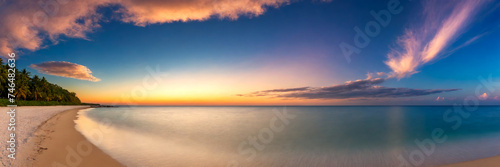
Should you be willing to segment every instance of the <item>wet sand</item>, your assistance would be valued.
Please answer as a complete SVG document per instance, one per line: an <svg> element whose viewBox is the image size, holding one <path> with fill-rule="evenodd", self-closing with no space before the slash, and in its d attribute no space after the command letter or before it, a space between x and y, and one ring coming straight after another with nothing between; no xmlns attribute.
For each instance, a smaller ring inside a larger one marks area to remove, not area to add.
<svg viewBox="0 0 500 167"><path fill-rule="evenodd" d="M105 166L108 167L117 167L122 165L92 144L82 135L76 130L74 121L77 117L78 109L73 109L58 114L39 127L35 133L36 137L32 142L37 143L37 153L34 158L33 164L27 164L27 166L68 166L91 167Z"/></svg>
<svg viewBox="0 0 500 167"><path fill-rule="evenodd" d="M500 156L495 156L497 157L493 157L481 159L470 161L463 162L455 164L445 165L441 167L499 167L500 165Z"/></svg>

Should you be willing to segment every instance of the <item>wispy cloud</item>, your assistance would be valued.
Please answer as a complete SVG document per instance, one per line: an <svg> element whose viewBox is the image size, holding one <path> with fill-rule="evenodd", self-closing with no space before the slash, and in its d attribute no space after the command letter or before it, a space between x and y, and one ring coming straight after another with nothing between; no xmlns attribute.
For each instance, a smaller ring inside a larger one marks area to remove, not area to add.
<svg viewBox="0 0 500 167"><path fill-rule="evenodd" d="M343 84L324 87L305 87L282 89L276 89L259 91L246 94L239 94L236 96L252 97L259 96L263 96L277 98L288 98L311 99L340 99L363 98L389 98L408 97L421 96L446 92L456 91L460 89L421 89L399 88L393 88L380 86L381 83L385 82L385 79L381 78L368 78L363 80L349 81Z"/></svg>
<svg viewBox="0 0 500 167"><path fill-rule="evenodd" d="M428 1L424 5L424 9L425 21L418 27L407 29L405 34L398 38L398 42L400 48L392 50L388 55L388 60L384 62L389 66L392 71L392 76L398 78L407 77L418 72L418 68L425 64L437 59L442 55L443 51L453 43L464 31L478 10L483 6L485 1L463 0L465 1L455 1L451 2L445 1ZM467 41L467 45L471 43Z"/></svg>
<svg viewBox="0 0 500 167"><path fill-rule="evenodd" d="M95 77L92 75L92 71L85 66L73 63L62 61L48 61L50 62L45 62L38 64L33 64L29 66L34 69L35 69L39 72L45 74L58 76L78 79L82 80L86 80L94 82L96 82L100 81L100 79Z"/></svg>
<svg viewBox="0 0 500 167"><path fill-rule="evenodd" d="M349 81L344 84L324 87L307 87L267 90L237 95L246 97L263 96L278 98L322 99L347 99L356 98L360 99L381 98L392 98L422 96L447 92L457 91L461 89L420 89L384 87L379 85L388 79L395 78L399 79L410 76L418 72L417 70L424 65L438 59L443 55L451 52L444 52L448 47L457 40L460 35L464 32L479 9L489 1L481 1L465 0L463 1L425 1L423 14L424 18L423 22L417 26L407 29L404 34L397 38L398 48L391 49L387 57L389 58L384 62L392 71L387 73L381 72L367 74L367 79L354 81ZM468 45L488 33L483 33L470 39L452 51ZM445 97L437 97L434 101L444 101ZM376 77L385 77L383 78L374 78Z"/></svg>
<svg viewBox="0 0 500 167"><path fill-rule="evenodd" d="M289 3L289 0L165 0L161 1L157 0L90 0L80 1L76 0L66 1L45 1L18 0L5 3L0 6L0 55L4 56L17 49L24 49L34 51L44 47L47 42L57 43L59 37L64 36L72 38L86 38L86 35L99 27L99 23L102 18L101 14L97 12L97 8L113 5L119 6L116 12L117 16L121 21L141 26L157 23L166 23L178 21L203 21L212 18L221 18L236 19L243 15L252 17L260 15L264 13L267 7L277 7Z"/></svg>

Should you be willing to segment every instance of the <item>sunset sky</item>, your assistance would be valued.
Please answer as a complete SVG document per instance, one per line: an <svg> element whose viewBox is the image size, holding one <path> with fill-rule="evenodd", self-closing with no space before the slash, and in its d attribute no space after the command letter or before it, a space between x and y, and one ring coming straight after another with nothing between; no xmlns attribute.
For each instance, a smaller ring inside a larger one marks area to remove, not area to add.
<svg viewBox="0 0 500 167"><path fill-rule="evenodd" d="M474 96L483 104L500 104L500 1L431 1L385 0L374 2L335 0L179 0L129 0L45 1L43 5L27 0L7 0L0 3L0 54L4 57L15 50L18 56L17 66L28 70L34 75L44 76L49 81L76 93L83 102L110 104L177 105L392 105L444 105L462 103L467 96ZM369 41L360 40L359 29Z"/></svg>

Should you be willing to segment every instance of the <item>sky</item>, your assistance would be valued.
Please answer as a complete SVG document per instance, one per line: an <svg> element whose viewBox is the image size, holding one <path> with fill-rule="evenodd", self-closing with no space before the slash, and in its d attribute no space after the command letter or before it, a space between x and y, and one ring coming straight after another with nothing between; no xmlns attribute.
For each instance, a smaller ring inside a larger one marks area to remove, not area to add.
<svg viewBox="0 0 500 167"><path fill-rule="evenodd" d="M8 53L16 52L18 66L76 93L83 102L108 104L159 105L440 105L462 104L471 101L486 105L500 104L500 38L500 1L419 1L397 0L364 1L322 0L193 0L189 1L169 0L88 0L84 1L66 0L43 0L38 3L27 0L5 0L0 2L0 55L5 58Z"/></svg>

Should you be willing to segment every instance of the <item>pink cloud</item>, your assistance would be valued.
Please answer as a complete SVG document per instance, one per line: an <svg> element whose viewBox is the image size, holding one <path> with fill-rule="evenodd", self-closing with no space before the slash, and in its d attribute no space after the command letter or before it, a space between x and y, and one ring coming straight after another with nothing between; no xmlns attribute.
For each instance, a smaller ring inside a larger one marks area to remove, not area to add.
<svg viewBox="0 0 500 167"><path fill-rule="evenodd" d="M20 0L6 2L0 12L0 55L5 56L15 50L22 49L33 51L43 48L46 41L50 41L55 44L60 36L65 36L73 38L86 38L86 35L99 27L99 22L103 17L96 11L100 7L104 7L112 5L116 5L120 8L115 12L119 20L137 25L143 26L156 23L166 23L178 21L203 21L214 17L221 18L236 19L243 15L248 16L258 16L264 13L267 7L277 7L289 3L289 0L161 0L86 0L82 1L72 0L42 1Z"/></svg>
<svg viewBox="0 0 500 167"><path fill-rule="evenodd" d="M487 100L488 98L488 94L486 93L481 94L483 95L478 96L478 99L481 100Z"/></svg>
<svg viewBox="0 0 500 167"><path fill-rule="evenodd" d="M410 76L418 72L418 68L434 60L438 59L445 49L451 44L463 33L478 9L483 5L483 1L463 1L445 2L445 4L437 4L439 3L443 3L443 1L429 1L428 3L424 4L425 8L424 10L425 20L421 27L409 29L398 40L401 49L393 49L388 55L388 60L385 62L392 71L392 77L401 78ZM449 15L446 11L450 10Z"/></svg>
<svg viewBox="0 0 500 167"><path fill-rule="evenodd" d="M382 76L387 74L383 72L382 72L378 72L376 73L378 76Z"/></svg>
<svg viewBox="0 0 500 167"><path fill-rule="evenodd" d="M435 101L444 101L446 99L443 97L439 97L439 95Z"/></svg>
<svg viewBox="0 0 500 167"><path fill-rule="evenodd" d="M39 72L45 74L58 76L83 80L87 80L89 81L96 82L100 81L100 79L95 77L92 75L92 71L85 66L73 63L61 61L48 61L50 62L45 62L38 64L33 64L29 66L34 69L35 69Z"/></svg>

